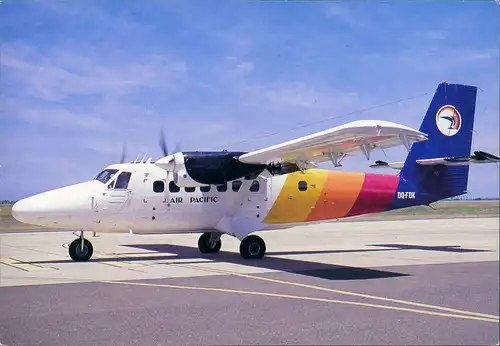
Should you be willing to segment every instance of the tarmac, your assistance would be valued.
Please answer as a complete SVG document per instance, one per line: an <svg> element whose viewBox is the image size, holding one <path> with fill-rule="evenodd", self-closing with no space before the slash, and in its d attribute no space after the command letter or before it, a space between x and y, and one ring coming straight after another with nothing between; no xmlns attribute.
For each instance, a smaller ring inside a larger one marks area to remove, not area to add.
<svg viewBox="0 0 500 346"><path fill-rule="evenodd" d="M258 233L267 243L267 256L261 260L244 260L239 256L239 241L229 236L222 236L222 250L218 254L202 255L197 248L198 234L168 235L85 235L94 244L94 255L90 261L83 263L73 262L68 255L67 245L76 237L70 232L38 231L30 232L0 233L0 345L137 345L320 344L410 344L497 345L499 341L499 218L454 219L432 220L336 222Z"/></svg>

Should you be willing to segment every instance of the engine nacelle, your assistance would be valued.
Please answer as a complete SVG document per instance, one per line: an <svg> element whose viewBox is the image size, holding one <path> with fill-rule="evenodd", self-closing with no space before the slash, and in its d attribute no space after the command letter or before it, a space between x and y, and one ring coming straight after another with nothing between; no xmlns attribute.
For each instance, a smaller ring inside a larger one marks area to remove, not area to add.
<svg viewBox="0 0 500 346"><path fill-rule="evenodd" d="M180 187L198 187L205 186L208 184L203 184L196 181L191 178L187 172L186 169L181 169L180 171L173 173L173 180L176 185Z"/></svg>
<svg viewBox="0 0 500 346"><path fill-rule="evenodd" d="M184 154L181 152L177 152L179 153L172 154L164 157L155 162L155 165L165 170L170 172L175 173L183 169L185 164L184 158Z"/></svg>
<svg viewBox="0 0 500 346"><path fill-rule="evenodd" d="M231 152L223 151L221 152L181 152L169 155L162 158L155 162L157 166L172 174L174 182L180 187L196 187L201 186L223 184L229 181L246 177L258 176L268 165L252 164L241 163L237 158L243 152Z"/></svg>

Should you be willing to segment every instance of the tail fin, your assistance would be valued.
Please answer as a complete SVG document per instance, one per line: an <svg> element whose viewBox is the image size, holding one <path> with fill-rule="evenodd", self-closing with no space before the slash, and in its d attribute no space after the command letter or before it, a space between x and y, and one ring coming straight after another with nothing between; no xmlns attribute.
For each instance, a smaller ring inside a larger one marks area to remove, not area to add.
<svg viewBox="0 0 500 346"><path fill-rule="evenodd" d="M428 140L421 142L414 143L400 173L400 181L399 192L410 191L416 191L420 197L418 202L425 204L466 193L468 183L469 165L457 166L435 165L429 166L417 164L417 160L449 157L470 156L476 104L477 87L457 84L440 83L437 88L420 128L420 131L428 135Z"/></svg>

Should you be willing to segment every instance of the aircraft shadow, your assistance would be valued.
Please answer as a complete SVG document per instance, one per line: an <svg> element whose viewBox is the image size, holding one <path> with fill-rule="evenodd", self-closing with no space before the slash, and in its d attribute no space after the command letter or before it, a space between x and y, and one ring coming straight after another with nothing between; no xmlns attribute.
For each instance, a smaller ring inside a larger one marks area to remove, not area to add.
<svg viewBox="0 0 500 346"><path fill-rule="evenodd" d="M187 260L200 258L241 265L279 271L331 280L360 280L407 276L409 274L365 268L335 265L287 258L268 257L258 260L246 260L242 258L239 253L220 251L215 254L201 254L197 248L170 244L131 244L124 246L142 249L159 253L165 253L176 254L173 258ZM266 256L288 255L301 254L320 254L344 252L356 252L379 251L383 249L362 249L358 250L339 250L284 252L268 252ZM395 251L390 248L389 251Z"/></svg>
<svg viewBox="0 0 500 346"><path fill-rule="evenodd" d="M262 268L329 280L364 280L410 276L410 274L384 270L328 264L288 258L266 257L260 260L245 260L237 253L222 251L215 254L201 254L198 249L193 247L169 244L127 244L122 246L149 251L147 256L136 256L142 254L134 252L126 253L121 252L119 257L95 258L89 260L89 262L118 262L122 261L133 262L139 261L186 260L178 264L196 264L207 263L199 259L230 263L246 266ZM466 249L456 245L450 246L428 246L401 244L373 244L368 246L387 247L383 249L361 249L293 251L267 252L266 256L304 255L311 254L364 253L368 252L417 250L428 251L461 252L489 252L488 250ZM66 260L38 261L23 262L33 264L42 264L73 263L72 259ZM132 253L135 257L122 257ZM151 251L159 255L151 257Z"/></svg>

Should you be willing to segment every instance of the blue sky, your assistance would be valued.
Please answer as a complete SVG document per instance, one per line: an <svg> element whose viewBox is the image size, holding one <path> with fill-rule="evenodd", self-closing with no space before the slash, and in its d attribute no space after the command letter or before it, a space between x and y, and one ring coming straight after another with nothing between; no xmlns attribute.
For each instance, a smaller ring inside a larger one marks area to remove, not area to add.
<svg viewBox="0 0 500 346"><path fill-rule="evenodd" d="M379 119L393 121L418 128L437 84L442 81L479 85L473 148L499 154L499 5L493 1L377 2L306 2L207 0L179 1L92 1L25 1L3 0L0 6L1 57L0 136L2 143L0 154L0 199L17 199L46 190L90 179L108 164L119 161L123 140L127 141L128 160L146 151L155 159L161 157L158 141L159 128L163 126L171 149L180 141L184 150L210 149L251 150L359 119ZM474 196L499 196L499 170L496 164L471 168L470 193ZM366 158L361 157L345 160L343 170L370 171ZM374 159L397 161L405 159L406 151L400 148L374 155ZM359 113L350 113L397 100L405 101ZM296 126L326 120L307 127Z"/></svg>

